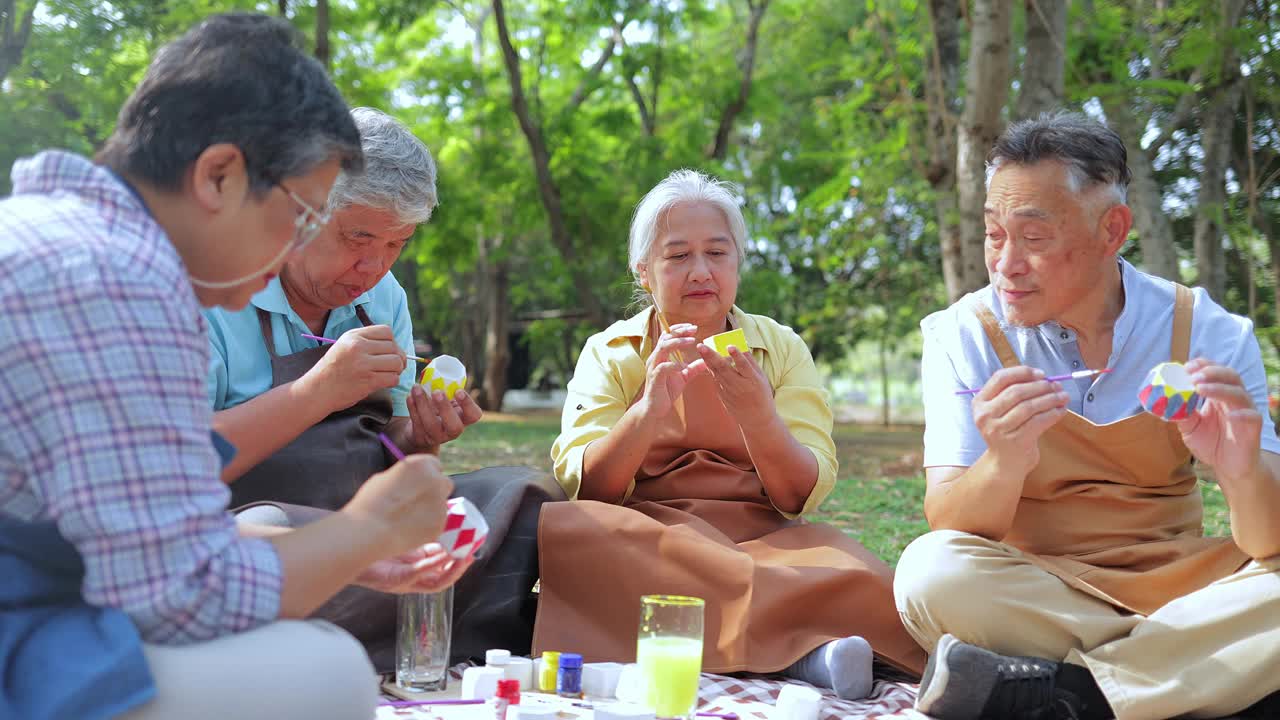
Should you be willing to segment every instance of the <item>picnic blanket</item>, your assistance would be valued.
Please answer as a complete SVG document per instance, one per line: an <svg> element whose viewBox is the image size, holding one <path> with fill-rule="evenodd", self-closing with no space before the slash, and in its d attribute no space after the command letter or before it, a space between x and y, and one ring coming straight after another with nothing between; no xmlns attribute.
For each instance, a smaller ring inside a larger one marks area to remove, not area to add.
<svg viewBox="0 0 1280 720"><path fill-rule="evenodd" d="M705 712L737 713L742 720L771 720L770 713L783 687L789 683L805 684L772 675L754 675L746 674L731 676L703 673L700 680L698 711ZM819 715L820 720L928 720L925 716L913 710L918 686L886 666L877 665L875 681L871 695L860 701L841 700L830 690L813 688L824 695L824 702ZM464 709L438 706L430 709L423 708L420 714L408 709L395 714L388 708L380 708L378 719L414 717L449 719L455 714L463 720ZM460 683L462 674L469 664L460 664L450 669L450 683Z"/></svg>
<svg viewBox="0 0 1280 720"><path fill-rule="evenodd" d="M783 687L789 683L805 684L798 681L782 679L775 676L728 676L703 673L699 689L699 711L720 712L735 712L744 720L770 720L770 713ZM877 676L870 696L859 701L842 700L829 689L813 688L823 694L824 701L819 714L820 720L834 720L847 719L870 720L907 719L922 720L927 717L912 710L916 698L917 684Z"/></svg>

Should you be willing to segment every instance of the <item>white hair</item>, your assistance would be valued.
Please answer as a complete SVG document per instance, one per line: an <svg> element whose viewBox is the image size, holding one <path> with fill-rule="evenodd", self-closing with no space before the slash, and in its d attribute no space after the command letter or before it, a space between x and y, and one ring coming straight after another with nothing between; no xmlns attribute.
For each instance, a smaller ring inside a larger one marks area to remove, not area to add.
<svg viewBox="0 0 1280 720"><path fill-rule="evenodd" d="M741 265L745 257L746 225L737 197L741 192L740 187L692 169L683 169L673 172L647 193L635 210L629 231L629 266L638 289L637 299L643 301L648 299L647 292L640 285L639 266L647 263L655 240L659 233L659 225L672 208L679 205L708 205L717 209L724 215Z"/></svg>
<svg viewBox="0 0 1280 720"><path fill-rule="evenodd" d="M436 188L437 168L429 149L401 123L387 114L373 108L357 107L350 112L360 133L365 162L364 173L355 175L340 173L329 196L329 206L333 211L356 205L392 211L402 223L416 225L427 222L438 202Z"/></svg>

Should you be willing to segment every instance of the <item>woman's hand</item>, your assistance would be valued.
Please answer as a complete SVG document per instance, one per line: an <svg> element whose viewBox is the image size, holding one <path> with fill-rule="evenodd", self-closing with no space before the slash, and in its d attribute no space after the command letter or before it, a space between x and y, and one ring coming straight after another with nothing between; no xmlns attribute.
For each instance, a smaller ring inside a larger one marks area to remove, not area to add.
<svg viewBox="0 0 1280 720"><path fill-rule="evenodd" d="M731 346L729 358L722 356L710 347L699 343L697 349L700 359L689 367L686 373L686 379L702 372L708 373L715 381L719 398L727 411L740 425L749 424L760 426L773 420L775 414L773 390L763 371L751 356Z"/></svg>
<svg viewBox="0 0 1280 720"><path fill-rule="evenodd" d="M697 327L691 324L676 324L661 335L647 362L646 380L643 394L638 402L645 417L662 418L669 414L673 408L676 400L682 393L690 377L689 370L683 361L678 362L671 359L674 353L678 361L690 359L689 354L698 343L695 337Z"/></svg>

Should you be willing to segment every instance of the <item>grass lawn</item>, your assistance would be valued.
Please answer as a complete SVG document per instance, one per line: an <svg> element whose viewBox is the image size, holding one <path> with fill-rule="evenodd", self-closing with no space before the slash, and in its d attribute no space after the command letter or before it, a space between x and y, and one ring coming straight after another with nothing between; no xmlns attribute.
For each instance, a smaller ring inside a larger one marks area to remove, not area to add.
<svg viewBox="0 0 1280 720"><path fill-rule="evenodd" d="M839 479L833 492L811 519L828 522L845 530L891 564L895 564L904 547L913 539L928 530L923 515L924 478L921 469L921 428L914 426L886 427L839 423L834 431L840 465ZM443 455L447 472L463 472L493 465L518 464L550 469L549 449L559 430L559 413L491 414L447 446ZM1212 483L1201 483L1205 503L1206 534L1222 536L1229 532L1227 509L1221 491Z"/></svg>

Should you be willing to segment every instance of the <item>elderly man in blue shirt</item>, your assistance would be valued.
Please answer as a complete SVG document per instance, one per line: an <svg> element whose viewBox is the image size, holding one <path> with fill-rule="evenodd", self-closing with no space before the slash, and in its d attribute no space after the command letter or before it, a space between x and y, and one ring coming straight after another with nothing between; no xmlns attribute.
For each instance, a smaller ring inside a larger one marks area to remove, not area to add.
<svg viewBox="0 0 1280 720"><path fill-rule="evenodd" d="M435 453L482 417L482 411L464 390L451 399L416 384L411 321L405 292L389 271L419 225L428 221L437 203L435 162L426 146L399 122L378 110L357 107L352 112L364 152L365 172L339 175L330 194L322 231L306 250L289 257L280 274L241 311L207 310L211 356L207 388L215 411L214 426L240 451L223 473L243 521L292 527L306 524L344 505L369 478L393 461L377 436L384 431L403 451ZM490 537L456 590L454 658L482 657L489 646L528 651L532 630L532 587L537 578L536 529L541 502L563 495L549 474L524 467L490 468L453 477L456 493L476 503L490 525ZM363 642L380 670L393 667L395 597L353 586L318 612L353 633ZM337 340L330 345L308 335Z"/></svg>
<svg viewBox="0 0 1280 720"><path fill-rule="evenodd" d="M1085 116L1061 113L1013 124L990 151L985 250L990 285L924 320L926 515L934 531L912 542L898 564L894 593L907 630L931 653L916 708L942 720L989 718L1144 719L1224 716L1247 710L1250 717L1276 717L1280 679L1280 524L1280 443L1267 413L1266 380L1251 322L1227 312L1207 295L1143 273L1116 256L1132 225L1124 194L1129 180L1124 144L1114 132ZM1199 411L1170 423L1142 409L1138 395L1152 366L1169 361L1182 363L1205 401ZM1190 463L1194 459L1212 471L1231 510L1231 538L1204 538L1200 489ZM1106 368L1112 372L1054 382L1045 377Z"/></svg>

